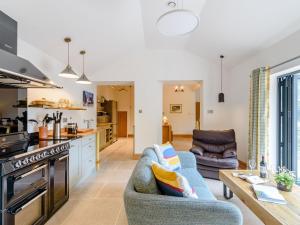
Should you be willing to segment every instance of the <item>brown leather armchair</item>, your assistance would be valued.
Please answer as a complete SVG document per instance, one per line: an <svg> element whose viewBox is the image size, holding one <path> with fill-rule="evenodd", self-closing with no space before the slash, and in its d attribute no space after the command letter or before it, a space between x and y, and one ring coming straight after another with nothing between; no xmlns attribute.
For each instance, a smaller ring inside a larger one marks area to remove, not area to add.
<svg viewBox="0 0 300 225"><path fill-rule="evenodd" d="M193 146L190 150L196 157L197 164L197 168L200 173L204 177L215 179L219 179L219 169L237 169L239 165L237 158L237 154L235 136L235 132L231 129L232 130L219 131L215 131L193 130Z"/></svg>

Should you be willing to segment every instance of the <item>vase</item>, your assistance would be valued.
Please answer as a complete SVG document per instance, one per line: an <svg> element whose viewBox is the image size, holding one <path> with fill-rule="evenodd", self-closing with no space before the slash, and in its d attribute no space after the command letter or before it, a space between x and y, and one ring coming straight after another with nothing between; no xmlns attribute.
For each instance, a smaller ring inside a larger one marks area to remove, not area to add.
<svg viewBox="0 0 300 225"><path fill-rule="evenodd" d="M292 186L294 185L292 185L288 188L285 184L279 183L277 183L277 188L282 191L289 192L293 191L292 190Z"/></svg>

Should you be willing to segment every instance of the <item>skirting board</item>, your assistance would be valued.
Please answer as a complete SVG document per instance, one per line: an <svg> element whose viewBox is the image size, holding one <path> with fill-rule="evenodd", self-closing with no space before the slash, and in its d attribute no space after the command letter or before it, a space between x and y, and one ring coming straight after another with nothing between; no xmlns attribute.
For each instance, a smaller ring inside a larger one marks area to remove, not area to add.
<svg viewBox="0 0 300 225"><path fill-rule="evenodd" d="M139 160L141 156L141 154L136 154L134 153L132 157L133 160Z"/></svg>
<svg viewBox="0 0 300 225"><path fill-rule="evenodd" d="M186 138L192 138L193 135L191 134L173 134L173 137Z"/></svg>

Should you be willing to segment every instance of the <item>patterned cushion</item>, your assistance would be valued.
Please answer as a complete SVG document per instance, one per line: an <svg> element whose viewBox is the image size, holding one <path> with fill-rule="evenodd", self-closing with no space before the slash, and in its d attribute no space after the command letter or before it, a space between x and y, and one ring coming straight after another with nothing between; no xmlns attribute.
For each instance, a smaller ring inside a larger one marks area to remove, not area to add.
<svg viewBox="0 0 300 225"><path fill-rule="evenodd" d="M171 144L169 143L165 143L167 144L157 145L155 143L154 148L156 153L160 164L169 169L173 171L181 169L181 165L180 160L175 150Z"/></svg>
<svg viewBox="0 0 300 225"><path fill-rule="evenodd" d="M198 198L197 194L195 192L191 187L187 179L182 175L176 172L169 170L165 168L161 165L153 161L152 166L152 170L156 179L156 181L161 192L166 195L182 197L194 198Z"/></svg>

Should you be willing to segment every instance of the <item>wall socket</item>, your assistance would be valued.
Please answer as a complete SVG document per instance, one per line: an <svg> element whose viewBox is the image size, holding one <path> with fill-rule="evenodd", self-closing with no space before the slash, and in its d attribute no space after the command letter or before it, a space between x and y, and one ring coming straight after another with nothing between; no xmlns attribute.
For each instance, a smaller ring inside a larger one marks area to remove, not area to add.
<svg viewBox="0 0 300 225"><path fill-rule="evenodd" d="M67 123L68 120L67 117L63 117L62 121L63 123Z"/></svg>
<svg viewBox="0 0 300 225"><path fill-rule="evenodd" d="M211 110L207 110L208 115L209 114L213 114L214 112L214 110L210 109Z"/></svg>

